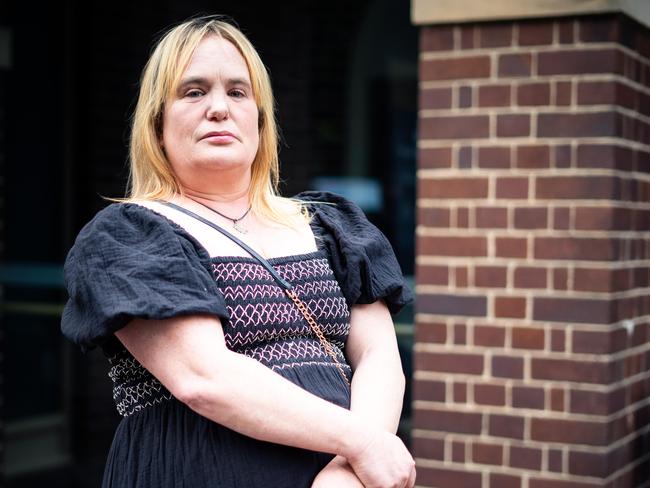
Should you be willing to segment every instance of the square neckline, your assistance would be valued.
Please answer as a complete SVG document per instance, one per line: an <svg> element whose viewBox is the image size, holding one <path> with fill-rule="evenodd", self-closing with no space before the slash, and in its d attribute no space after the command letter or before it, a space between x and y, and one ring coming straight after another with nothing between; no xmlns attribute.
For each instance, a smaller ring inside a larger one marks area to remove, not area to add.
<svg viewBox="0 0 650 488"><path fill-rule="evenodd" d="M257 259L250 255L230 255L212 256L201 242L195 237L187 231L184 227L167 216L147 206L134 202L123 202L122 205L131 206L147 210L160 217L175 229L195 243L204 255L203 259L209 260L211 262L249 262L260 263ZM328 258L325 250L319 245L319 241L312 225L313 219L309 226L317 249L303 253L293 254L272 257L268 258L263 258L271 264L283 264L287 262L301 261L310 259L321 258Z"/></svg>
<svg viewBox="0 0 650 488"><path fill-rule="evenodd" d="M279 256L271 258L265 258L265 260L271 264L279 264L277 265L285 264L289 262L303 261L312 259L325 258L327 257L325 252L322 248L317 250L309 252L289 255ZM255 263L260 264L258 260L251 256L243 256L226 255L222 256L212 256L209 258L210 262L221 263L241 262L244 263Z"/></svg>

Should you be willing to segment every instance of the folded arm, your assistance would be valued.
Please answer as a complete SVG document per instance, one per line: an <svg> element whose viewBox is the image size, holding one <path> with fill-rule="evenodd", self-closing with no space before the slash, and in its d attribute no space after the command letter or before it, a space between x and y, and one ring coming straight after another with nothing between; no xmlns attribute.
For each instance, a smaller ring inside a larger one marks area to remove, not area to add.
<svg viewBox="0 0 650 488"><path fill-rule="evenodd" d="M322 399L304 390L252 359L227 349L221 325L217 318L205 316L187 316L158 321L136 319L115 334L137 360L148 370L178 399L203 416L245 435L262 440L301 448L344 456L368 486L391 486L392 480L408 479L413 468L410 456L399 439L374 427L355 414Z"/></svg>
<svg viewBox="0 0 650 488"><path fill-rule="evenodd" d="M353 306L351 314L351 328L346 347L346 354L354 372L352 383L351 411L368 422L392 434L397 431L402 407L405 384L393 322L386 305L380 300L372 304ZM323 488L334 486L340 488L362 486L349 463L343 456L337 456L321 472L315 481L314 488Z"/></svg>

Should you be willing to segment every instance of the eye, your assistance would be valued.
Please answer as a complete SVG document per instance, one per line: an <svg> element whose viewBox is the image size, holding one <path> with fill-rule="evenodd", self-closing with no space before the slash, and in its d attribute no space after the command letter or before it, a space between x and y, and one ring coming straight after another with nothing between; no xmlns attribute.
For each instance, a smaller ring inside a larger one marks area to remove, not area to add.
<svg viewBox="0 0 650 488"><path fill-rule="evenodd" d="M244 90L238 89L234 89L229 92L230 96L234 97L235 98L242 98L246 97L246 93Z"/></svg>
<svg viewBox="0 0 650 488"><path fill-rule="evenodd" d="M188 98L197 98L203 95L204 93L202 90L194 88L195 89L190 89L186 91L184 96Z"/></svg>

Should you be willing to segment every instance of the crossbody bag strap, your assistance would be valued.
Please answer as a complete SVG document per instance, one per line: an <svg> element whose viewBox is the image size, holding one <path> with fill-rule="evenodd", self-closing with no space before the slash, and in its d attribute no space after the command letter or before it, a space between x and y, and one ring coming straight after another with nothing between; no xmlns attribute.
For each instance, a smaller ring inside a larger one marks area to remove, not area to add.
<svg viewBox="0 0 650 488"><path fill-rule="evenodd" d="M161 201L160 203L183 213L205 224L224 235L242 248L261 264L270 274L274 280L284 291L300 311L326 352L332 359L346 384L350 387L350 383L335 352L333 347L324 334L322 330L307 307L296 293L292 284L282 278L268 261L244 242L229 232L213 222L185 208L171 202L165 201Z"/></svg>

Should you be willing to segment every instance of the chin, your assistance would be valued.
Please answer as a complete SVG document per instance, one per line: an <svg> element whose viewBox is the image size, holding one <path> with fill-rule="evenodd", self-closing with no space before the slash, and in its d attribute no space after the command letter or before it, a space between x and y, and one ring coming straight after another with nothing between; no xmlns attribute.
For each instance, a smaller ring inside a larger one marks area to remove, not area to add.
<svg viewBox="0 0 650 488"><path fill-rule="evenodd" d="M252 161L248 161L239 157L214 157L203 159L195 165L202 169L219 170L227 171L229 170L240 169L244 170L250 168Z"/></svg>

